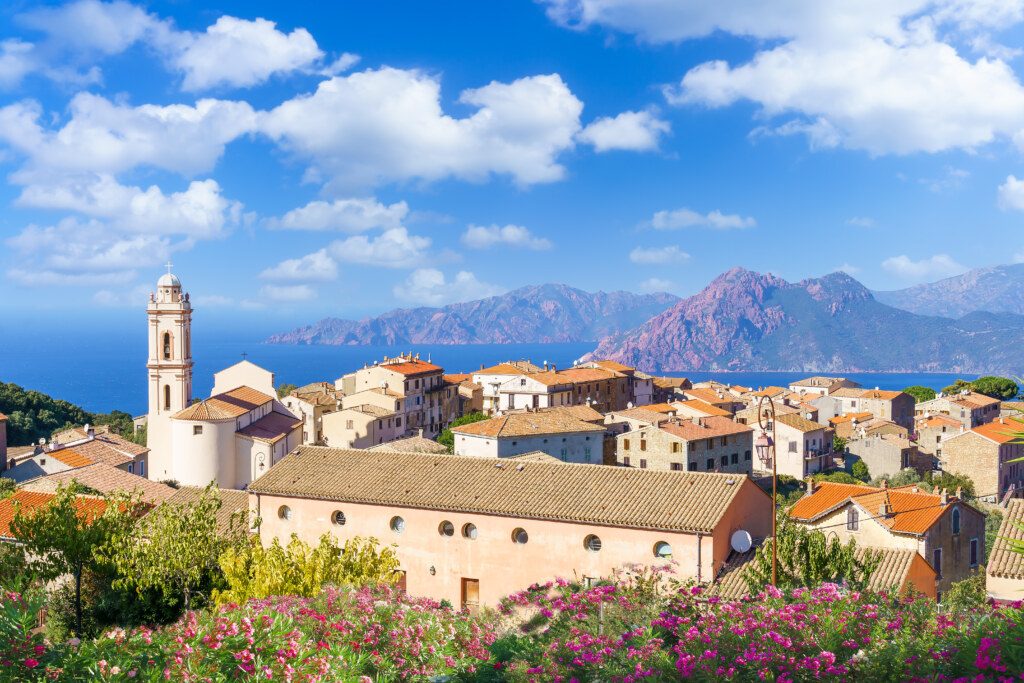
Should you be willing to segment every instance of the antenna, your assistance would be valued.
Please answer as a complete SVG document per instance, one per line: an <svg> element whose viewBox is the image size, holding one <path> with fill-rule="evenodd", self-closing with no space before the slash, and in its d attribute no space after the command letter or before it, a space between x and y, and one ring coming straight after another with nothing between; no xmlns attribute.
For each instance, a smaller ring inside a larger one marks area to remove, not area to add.
<svg viewBox="0 0 1024 683"><path fill-rule="evenodd" d="M738 553L744 553L750 550L753 544L751 534L746 531L741 529L733 533L731 537L731 546L734 551Z"/></svg>

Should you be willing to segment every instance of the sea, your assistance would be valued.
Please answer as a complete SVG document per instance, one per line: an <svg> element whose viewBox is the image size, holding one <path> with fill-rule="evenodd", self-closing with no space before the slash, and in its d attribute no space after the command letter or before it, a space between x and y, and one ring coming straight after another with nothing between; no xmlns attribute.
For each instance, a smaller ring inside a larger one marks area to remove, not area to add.
<svg viewBox="0 0 1024 683"><path fill-rule="evenodd" d="M14 383L79 405L92 412L119 410L138 416L147 410L146 338L143 330L78 329L72 334L58 328L49 333L45 329L7 330L0 337L0 381ZM468 372L509 359L524 359L566 367L595 347L595 343L362 346L278 345L263 343L266 336L240 330L198 332L193 340L194 368L193 388L196 396L208 396L213 384L213 373L245 358L275 373L275 382L301 385L315 381L332 381L373 361L411 351L444 367L447 372ZM893 390L917 384L939 390L960 377L969 380L976 376L939 373L841 373L866 387ZM751 387L784 386L813 372L677 372L660 374L689 377L692 381L714 380Z"/></svg>

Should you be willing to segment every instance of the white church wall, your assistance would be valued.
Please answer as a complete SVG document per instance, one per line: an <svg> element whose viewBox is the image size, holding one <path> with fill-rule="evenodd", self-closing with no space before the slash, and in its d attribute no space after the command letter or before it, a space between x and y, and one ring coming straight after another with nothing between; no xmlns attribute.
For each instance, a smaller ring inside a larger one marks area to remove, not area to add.
<svg viewBox="0 0 1024 683"><path fill-rule="evenodd" d="M241 386L247 386L273 397L277 396L274 384L274 373L264 369L248 361L242 361L214 374L214 385L211 396L226 392Z"/></svg>

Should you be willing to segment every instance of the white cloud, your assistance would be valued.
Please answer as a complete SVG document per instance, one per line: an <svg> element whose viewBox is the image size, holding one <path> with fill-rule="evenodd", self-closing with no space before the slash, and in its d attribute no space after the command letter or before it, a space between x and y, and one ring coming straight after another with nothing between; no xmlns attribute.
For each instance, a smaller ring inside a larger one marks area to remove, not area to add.
<svg viewBox="0 0 1024 683"><path fill-rule="evenodd" d="M526 227L509 224L504 226L493 224L489 226L470 225L461 238L462 243L468 247L475 249L486 249L496 246L504 246L522 248L533 250L546 250L551 248L552 244L548 239L535 236Z"/></svg>
<svg viewBox="0 0 1024 683"><path fill-rule="evenodd" d="M855 216L847 220L846 224L854 227L867 228L875 227L876 222L873 218L862 216Z"/></svg>
<svg viewBox="0 0 1024 683"><path fill-rule="evenodd" d="M269 300L276 302L297 302L309 300L316 296L316 292L309 285L288 285L284 286L272 285L265 285L260 290L260 295Z"/></svg>
<svg viewBox="0 0 1024 683"><path fill-rule="evenodd" d="M261 129L288 150L311 163L306 178L326 181L332 189L370 186L388 182L414 180L432 181L452 177L480 182L492 175L508 175L521 185L560 180L565 170L557 161L557 155L570 148L579 129L582 105L557 74L528 77L508 83L493 82L480 88L462 91L458 103L477 109L471 116L456 119L442 111L439 79L418 71L383 68L322 81L315 93L290 99L261 117Z"/></svg>
<svg viewBox="0 0 1024 683"><path fill-rule="evenodd" d="M152 289L147 285L139 285L129 289L101 289L94 293L93 297L93 301L99 305L107 307L131 307L140 308L144 306Z"/></svg>
<svg viewBox="0 0 1024 683"><path fill-rule="evenodd" d="M159 43L164 43L171 29L168 23L128 2L117 0L113 2L100 2L96 0L80 0L62 5L37 9L18 15L17 20L22 25L45 33L53 44L60 45L64 50L111 55L120 53L145 38L155 39Z"/></svg>
<svg viewBox="0 0 1024 683"><path fill-rule="evenodd" d="M852 265L848 263L844 263L835 269L836 272L842 272L847 274L853 276L860 272L861 269L859 267Z"/></svg>
<svg viewBox="0 0 1024 683"><path fill-rule="evenodd" d="M337 276L337 266L334 260L323 249L297 259L289 259L261 272L260 278L271 280L305 282L334 280Z"/></svg>
<svg viewBox="0 0 1024 683"><path fill-rule="evenodd" d="M26 75L37 68L34 52L35 48L33 44L17 39L0 40L0 88L7 89L16 87Z"/></svg>
<svg viewBox="0 0 1024 683"><path fill-rule="evenodd" d="M373 239L363 235L355 236L333 242L327 248L328 253L337 261L393 268L409 268L421 264L431 243L429 238L409 234L406 228L401 227L387 230Z"/></svg>
<svg viewBox="0 0 1024 683"><path fill-rule="evenodd" d="M427 268L414 270L406 280L393 288L394 295L400 300L422 305L438 306L450 303L480 299L499 294L505 291L502 287L482 282L472 273L467 271L460 271L449 281L440 270Z"/></svg>
<svg viewBox="0 0 1024 683"><path fill-rule="evenodd" d="M882 267L887 271L899 277L910 280L923 280L931 278L935 279L952 276L965 272L967 268L957 262L947 254L938 254L933 256L915 261L904 255L889 258L882 262Z"/></svg>
<svg viewBox="0 0 1024 683"><path fill-rule="evenodd" d="M1024 90L1010 65L995 56L972 61L960 55L955 44L989 45L989 33L1008 28L1024 19L1021 0L904 0L900 2L847 2L843 0L793 0L782 5L756 0L678 2L674 0L548 0L549 14L560 23L581 28L596 25L635 34L644 41L657 43L693 39L721 32L750 39L758 49L751 60L732 65L720 60L699 64L684 75L678 87L665 90L670 103L722 107L744 100L758 104L761 118L791 117L766 129L785 134L804 132L814 148L844 146L875 154L933 152L956 148L972 149L1017 132L1024 117Z"/></svg>
<svg viewBox="0 0 1024 683"><path fill-rule="evenodd" d="M360 55L344 52L332 62L320 71L320 75L331 77L335 76L349 70L361 61Z"/></svg>
<svg viewBox="0 0 1024 683"><path fill-rule="evenodd" d="M307 29L298 28L287 34L277 30L274 22L259 18L252 21L222 15L205 33L191 34L180 39L183 46L172 62L184 75L183 88L190 91L203 90L222 86L249 87L263 82L272 76L309 68L324 56Z"/></svg>
<svg viewBox="0 0 1024 683"><path fill-rule="evenodd" d="M629 257L632 262L637 264L658 265L664 265L685 263L690 259L690 255L674 245L670 245L663 247L644 248L638 247L632 250Z"/></svg>
<svg viewBox="0 0 1024 683"><path fill-rule="evenodd" d="M1009 210L1024 211L1024 179L1019 180L1013 175L1009 175L1004 182L998 187L998 202L1000 207L1005 210Z"/></svg>
<svg viewBox="0 0 1024 683"><path fill-rule="evenodd" d="M675 286L675 285L672 281L665 279L652 277L647 279L640 283L639 287L641 291L650 293L671 291Z"/></svg>
<svg viewBox="0 0 1024 683"><path fill-rule="evenodd" d="M408 205L403 201L388 205L383 204L372 198L357 198L355 199L339 199L331 202L315 200L302 207L290 210L280 218L267 221L268 227L290 229L353 232L362 232L378 228L398 228L409 213Z"/></svg>
<svg viewBox="0 0 1024 683"><path fill-rule="evenodd" d="M962 185L965 179L970 176L969 171L946 165L941 176L934 178L921 178L917 181L932 192L939 193L945 192L956 189Z"/></svg>
<svg viewBox="0 0 1024 683"><path fill-rule="evenodd" d="M708 227L722 230L748 228L756 225L755 219L751 217L743 217L737 214L724 214L717 209L705 214L700 213L687 208L672 210L664 210L656 212L651 221L651 226L658 230L670 230L694 227Z"/></svg>
<svg viewBox="0 0 1024 683"><path fill-rule="evenodd" d="M646 151L657 149L661 136L670 132L671 127L668 122L657 118L655 114L649 111L627 111L616 116L600 118L589 124L577 135L577 139L594 147L595 151L602 152L613 150Z"/></svg>

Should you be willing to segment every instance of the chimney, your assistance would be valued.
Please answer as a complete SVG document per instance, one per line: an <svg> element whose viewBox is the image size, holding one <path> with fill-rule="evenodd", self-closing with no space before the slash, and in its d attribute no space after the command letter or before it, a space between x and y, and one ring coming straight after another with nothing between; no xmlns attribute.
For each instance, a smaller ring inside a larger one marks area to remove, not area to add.
<svg viewBox="0 0 1024 683"><path fill-rule="evenodd" d="M883 490L887 490L888 488L888 484L887 480L883 479L881 485L881 487Z"/></svg>
<svg viewBox="0 0 1024 683"><path fill-rule="evenodd" d="M962 499L962 487L958 486L955 492L955 497L958 499Z"/></svg>
<svg viewBox="0 0 1024 683"><path fill-rule="evenodd" d="M816 486L815 482L813 477L808 477L806 484L806 491L807 495L811 495L815 492Z"/></svg>
<svg viewBox="0 0 1024 683"><path fill-rule="evenodd" d="M423 430L424 429L420 428L418 430L418 436L422 438L423 436Z"/></svg>
<svg viewBox="0 0 1024 683"><path fill-rule="evenodd" d="M949 500L948 493L946 488L942 488L940 494L940 504L944 506L948 504Z"/></svg>
<svg viewBox="0 0 1024 683"><path fill-rule="evenodd" d="M91 438L95 438L95 429L89 424L87 424L83 427L87 437Z"/></svg>
<svg viewBox="0 0 1024 683"><path fill-rule="evenodd" d="M557 368L555 364L551 364L550 368L552 372L557 372Z"/></svg>

